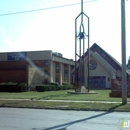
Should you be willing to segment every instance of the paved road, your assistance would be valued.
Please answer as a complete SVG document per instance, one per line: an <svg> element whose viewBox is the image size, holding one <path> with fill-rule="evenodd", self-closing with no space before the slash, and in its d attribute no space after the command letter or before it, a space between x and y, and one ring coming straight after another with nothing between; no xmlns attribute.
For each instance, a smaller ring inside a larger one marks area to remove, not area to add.
<svg viewBox="0 0 130 130"><path fill-rule="evenodd" d="M111 113L105 112L85 111L70 111L54 110L34 109L30 109L10 108L0 108L0 130L119 130L118 125L119 120L123 118L126 120L130 120L130 112L109 112Z"/></svg>

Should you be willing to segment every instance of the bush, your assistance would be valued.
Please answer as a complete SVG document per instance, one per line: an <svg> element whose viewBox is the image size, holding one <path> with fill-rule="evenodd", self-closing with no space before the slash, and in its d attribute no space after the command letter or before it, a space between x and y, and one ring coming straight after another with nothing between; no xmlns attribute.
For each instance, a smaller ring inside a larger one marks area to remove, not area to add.
<svg viewBox="0 0 130 130"><path fill-rule="evenodd" d="M74 85L61 85L59 86L61 91L62 90L74 89Z"/></svg>
<svg viewBox="0 0 130 130"><path fill-rule="evenodd" d="M44 85L45 89L45 91L53 91L53 87L55 86L52 85Z"/></svg>
<svg viewBox="0 0 130 130"><path fill-rule="evenodd" d="M69 85L69 89L75 89L74 86L75 85Z"/></svg>
<svg viewBox="0 0 130 130"><path fill-rule="evenodd" d="M63 82L62 85L68 85L68 82Z"/></svg>
<svg viewBox="0 0 130 130"><path fill-rule="evenodd" d="M37 86L36 87L36 91L41 92L47 91L51 91L56 90L56 87L53 85L39 85Z"/></svg>
<svg viewBox="0 0 130 130"><path fill-rule="evenodd" d="M73 87L73 85L60 85L58 84L58 86L54 85L58 83L52 83L51 83L47 85L45 84L41 85L37 85L36 88L37 93L38 92L51 91L62 90L66 90L74 88ZM57 90L57 88L58 88L58 89Z"/></svg>
<svg viewBox="0 0 130 130"><path fill-rule="evenodd" d="M69 88L69 86L67 85L60 85L59 88L60 86L60 90L68 90Z"/></svg>
<svg viewBox="0 0 130 130"><path fill-rule="evenodd" d="M55 86L54 90L59 90L60 88L59 87L59 83L57 82L52 82L49 84Z"/></svg>
<svg viewBox="0 0 130 130"><path fill-rule="evenodd" d="M54 91L58 90L57 89L55 85L52 85L52 90Z"/></svg>
<svg viewBox="0 0 130 130"><path fill-rule="evenodd" d="M20 87L20 91L23 92L27 92L28 90L28 88L27 83L21 83L17 85Z"/></svg>
<svg viewBox="0 0 130 130"><path fill-rule="evenodd" d="M44 92L45 90L45 89L44 85L38 85L40 86L36 86L36 91L40 92Z"/></svg>
<svg viewBox="0 0 130 130"><path fill-rule="evenodd" d="M3 82L5 83L0 83L0 92L25 92L29 89L28 88L26 83L17 84L19 83L9 82Z"/></svg>

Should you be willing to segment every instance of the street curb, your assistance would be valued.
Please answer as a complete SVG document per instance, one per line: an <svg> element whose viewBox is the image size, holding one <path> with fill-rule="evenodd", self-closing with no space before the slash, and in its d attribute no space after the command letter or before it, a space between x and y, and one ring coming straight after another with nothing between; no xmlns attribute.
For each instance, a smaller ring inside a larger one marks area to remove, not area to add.
<svg viewBox="0 0 130 130"><path fill-rule="evenodd" d="M16 105L12 106L7 104L4 104L0 106L0 108L20 108L35 109L43 109L58 110L71 110L75 111L73 110L78 111L99 111L114 112L130 112L130 110L123 110L123 108L120 110L116 110L115 108L111 108L106 110L105 108L98 108L100 109L96 108L71 108L60 106L49 107L43 106L39 107L41 106L30 106L32 105L28 106L21 106L23 105L15 106ZM112 104L118 105L117 104L121 105L123 103L119 102L110 102L106 101L108 102L102 101L80 101L64 100L42 100L26 99L0 99L0 100L11 101L28 101L43 102L58 102L67 103L65 102L72 103L79 103L77 102L84 103L94 103L92 104L96 103L109 104L111 103ZM130 104L130 102L127 103Z"/></svg>
<svg viewBox="0 0 130 130"><path fill-rule="evenodd" d="M83 108L78 109L76 108L70 108L72 109L68 108L60 108L62 107L58 108L46 107L24 107L20 106L22 107L18 107L14 106L16 107L12 106L0 106L0 108L16 108L29 109L42 109L55 110L60 110L73 111L99 111L112 112L130 112L130 110L125 111L123 110L113 110L115 109L107 110L102 110L104 109L101 110L97 109Z"/></svg>

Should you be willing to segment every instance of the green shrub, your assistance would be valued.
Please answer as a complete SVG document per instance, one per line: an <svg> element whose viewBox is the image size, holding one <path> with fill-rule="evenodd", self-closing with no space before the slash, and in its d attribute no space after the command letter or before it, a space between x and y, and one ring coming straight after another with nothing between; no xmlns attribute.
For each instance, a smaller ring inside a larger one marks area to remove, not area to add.
<svg viewBox="0 0 130 130"><path fill-rule="evenodd" d="M25 83L17 84L19 83L9 82L2 82L4 83L0 83L0 92L24 92L28 90L27 84Z"/></svg>
<svg viewBox="0 0 130 130"><path fill-rule="evenodd" d="M74 86L75 85L69 85L69 89L75 89Z"/></svg>
<svg viewBox="0 0 130 130"><path fill-rule="evenodd" d="M40 92L44 92L45 90L45 86L43 85L40 85L36 86L36 91Z"/></svg>
<svg viewBox="0 0 130 130"><path fill-rule="evenodd" d="M60 86L60 90L67 90L69 88L68 85L60 85L59 88Z"/></svg>
<svg viewBox="0 0 130 130"><path fill-rule="evenodd" d="M59 90L60 88L59 87L59 83L57 82L51 82L50 85L54 85L55 87L54 91L55 90Z"/></svg>
<svg viewBox="0 0 130 130"><path fill-rule="evenodd" d="M74 89L74 85L61 85L59 86L61 91L62 90Z"/></svg>
<svg viewBox="0 0 130 130"><path fill-rule="evenodd" d="M73 87L73 85L58 85L58 90L57 87L55 84L55 83L51 83L47 85L45 84L41 85L37 85L36 87L36 91L40 92L49 91L63 90L66 90L74 88ZM56 84L57 84L58 83L56 83Z"/></svg>
<svg viewBox="0 0 130 130"><path fill-rule="evenodd" d="M52 85L52 91L54 91L58 90L55 85ZM59 86L58 85L58 87L59 87Z"/></svg>
<svg viewBox="0 0 130 130"><path fill-rule="evenodd" d="M53 85L43 85L45 86L45 90L48 91L52 91L53 89Z"/></svg>
<svg viewBox="0 0 130 130"><path fill-rule="evenodd" d="M56 90L56 87L53 85L49 85L43 84L45 85L40 85L36 86L36 91L41 92L47 91L51 91Z"/></svg>
<svg viewBox="0 0 130 130"><path fill-rule="evenodd" d="M20 87L20 91L23 92L27 92L28 91L28 87L26 81L25 83L21 83L17 85Z"/></svg>
<svg viewBox="0 0 130 130"><path fill-rule="evenodd" d="M68 85L68 82L63 82L62 85Z"/></svg>

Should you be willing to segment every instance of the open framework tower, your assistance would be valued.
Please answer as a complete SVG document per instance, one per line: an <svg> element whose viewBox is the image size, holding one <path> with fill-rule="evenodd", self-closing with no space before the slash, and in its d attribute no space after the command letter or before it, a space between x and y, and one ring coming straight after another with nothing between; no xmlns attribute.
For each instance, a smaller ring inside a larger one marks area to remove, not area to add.
<svg viewBox="0 0 130 130"><path fill-rule="evenodd" d="M89 56L90 58L89 43L89 18L83 11L83 0L81 0L81 12L75 19L75 84L77 88L81 88L81 86L84 86L88 89L89 92L89 66L90 62L89 64L90 59ZM88 73L87 86L85 86L85 38L86 36L88 40L88 48L87 52L88 58ZM86 35L85 28L83 20L84 22L84 16L87 20L87 33ZM78 20L81 16L80 26L79 27L79 31L77 29L77 24ZM77 36L77 32L80 32L78 34ZM77 43L79 40L79 44Z"/></svg>

